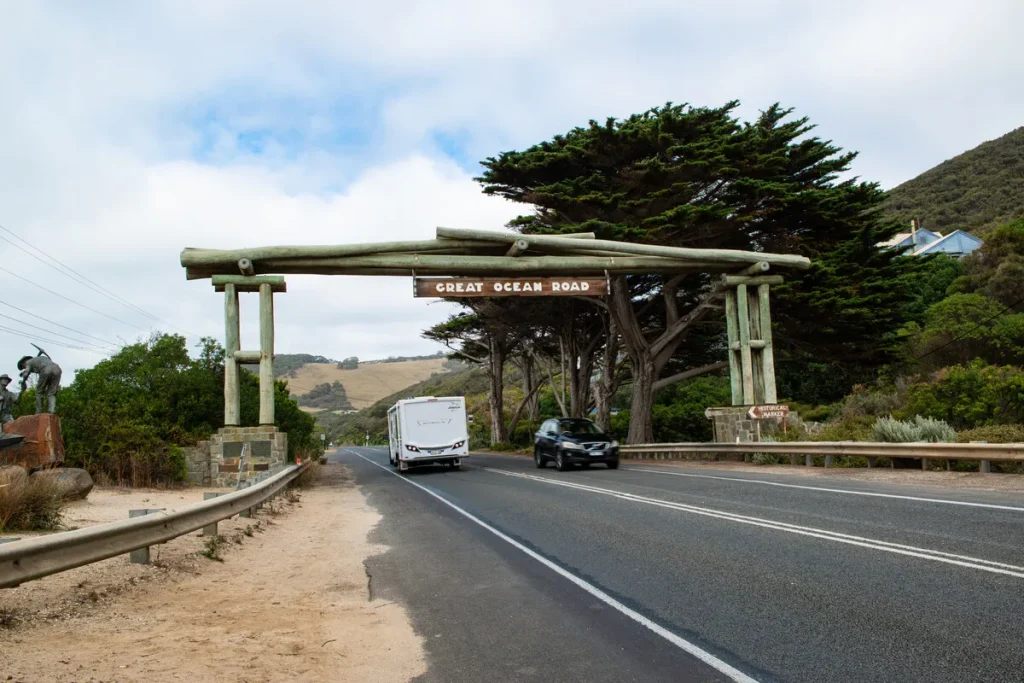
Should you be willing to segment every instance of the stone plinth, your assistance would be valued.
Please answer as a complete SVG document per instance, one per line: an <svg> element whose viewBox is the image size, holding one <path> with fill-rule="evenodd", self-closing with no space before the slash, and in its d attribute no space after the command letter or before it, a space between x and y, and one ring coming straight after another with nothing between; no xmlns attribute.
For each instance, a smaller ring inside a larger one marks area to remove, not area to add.
<svg viewBox="0 0 1024 683"><path fill-rule="evenodd" d="M217 486L236 486L239 478L239 461L242 456L243 444L249 444L249 451L245 458L242 469L242 478L246 479L286 463L287 459L287 435L272 426L258 427L224 427L209 439L209 470L210 484Z"/></svg>
<svg viewBox="0 0 1024 683"><path fill-rule="evenodd" d="M3 425L3 433L18 434L24 436L24 441L0 451L0 465L19 465L29 470L58 466L64 462L65 450L59 417L54 414L45 413L19 417L11 423Z"/></svg>
<svg viewBox="0 0 1024 683"><path fill-rule="evenodd" d="M749 412L750 406L729 406L706 409L705 416L713 421L714 442L719 443L752 442L759 442L764 437L771 436L782 430L782 418L769 418L755 419L750 417ZM795 418L797 413L790 413L790 418Z"/></svg>

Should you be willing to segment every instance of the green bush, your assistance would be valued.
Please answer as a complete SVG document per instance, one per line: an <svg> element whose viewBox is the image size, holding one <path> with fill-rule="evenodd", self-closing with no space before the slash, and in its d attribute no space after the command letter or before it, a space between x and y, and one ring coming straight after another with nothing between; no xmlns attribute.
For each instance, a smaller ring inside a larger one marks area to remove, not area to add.
<svg viewBox="0 0 1024 683"><path fill-rule="evenodd" d="M906 414L917 414L945 421L957 429L970 429L981 426L1024 423L1024 369L1014 366L995 366L976 360L967 365L953 366L940 373L935 381L910 386Z"/></svg>
<svg viewBox="0 0 1024 683"><path fill-rule="evenodd" d="M518 450L518 447L510 443L498 442L490 444L489 450L497 452L509 452Z"/></svg>
<svg viewBox="0 0 1024 683"><path fill-rule="evenodd" d="M813 434L808 434L805 440L812 441L869 441L873 439L872 428L876 418L868 416L855 416L851 417L843 417L838 420L828 423L819 431Z"/></svg>
<svg viewBox="0 0 1024 683"><path fill-rule="evenodd" d="M1024 425L990 425L962 431L957 434L957 442L962 443L967 443L978 441L997 444L1010 443L1024 443Z"/></svg>

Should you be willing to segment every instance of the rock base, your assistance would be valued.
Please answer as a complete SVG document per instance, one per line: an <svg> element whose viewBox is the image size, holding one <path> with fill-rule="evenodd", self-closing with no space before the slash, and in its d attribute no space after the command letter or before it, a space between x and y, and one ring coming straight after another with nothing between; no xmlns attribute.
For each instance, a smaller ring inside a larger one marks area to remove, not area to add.
<svg viewBox="0 0 1024 683"><path fill-rule="evenodd" d="M62 436L60 420L57 415L44 413L19 417L11 423L3 426L3 433L24 435L22 443L0 450L0 465L18 465L31 471L39 468L60 466L65 460L65 448Z"/></svg>

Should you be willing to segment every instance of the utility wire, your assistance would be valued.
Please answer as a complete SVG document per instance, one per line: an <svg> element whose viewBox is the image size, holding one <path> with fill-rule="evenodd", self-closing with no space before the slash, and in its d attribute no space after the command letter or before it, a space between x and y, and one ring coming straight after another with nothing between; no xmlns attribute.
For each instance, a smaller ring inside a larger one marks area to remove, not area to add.
<svg viewBox="0 0 1024 683"><path fill-rule="evenodd" d="M29 279L0 266L0 271L7 273L51 294L92 312L98 314L122 324L139 330L144 332L148 332L148 330L110 315L81 303L36 283Z"/></svg>
<svg viewBox="0 0 1024 683"><path fill-rule="evenodd" d="M91 348L70 345L56 340L46 338L36 335L32 335L0 325L0 331L4 332L28 339L55 345L66 348L84 351L101 355L107 355L104 353Z"/></svg>
<svg viewBox="0 0 1024 683"><path fill-rule="evenodd" d="M69 327L35 314L19 307L0 300L0 304L34 317L48 323L75 333L83 337L87 337L101 342L106 345L110 346L114 348L119 348L118 344L80 331ZM126 341L123 345L127 345Z"/></svg>
<svg viewBox="0 0 1024 683"><path fill-rule="evenodd" d="M12 236L39 254L60 266L59 268L4 237L0 236L0 239L8 243L47 266L106 297L128 308L168 327L173 327L193 337L199 336L165 321L100 285L29 242L0 223L0 229Z"/></svg>
<svg viewBox="0 0 1024 683"><path fill-rule="evenodd" d="M988 316L982 322L977 324L972 328L960 336L954 337L945 343L938 346L927 352L908 360L904 360L900 366L905 365L909 365L920 360L940 351L951 344L964 340L973 332L990 323L1000 315L1003 315L1012 310L1024 302L1024 297L1022 297L998 312Z"/></svg>
<svg viewBox="0 0 1024 683"><path fill-rule="evenodd" d="M110 349L106 349L95 344L79 339L51 330L39 326L2 313L0 313L0 317L6 318L17 323L40 330L48 334L56 336L103 351L110 351Z"/></svg>

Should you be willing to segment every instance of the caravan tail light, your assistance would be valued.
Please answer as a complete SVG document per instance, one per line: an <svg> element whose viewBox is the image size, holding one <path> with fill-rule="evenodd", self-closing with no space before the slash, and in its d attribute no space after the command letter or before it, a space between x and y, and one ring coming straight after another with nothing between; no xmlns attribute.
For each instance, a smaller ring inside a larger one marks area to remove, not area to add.
<svg viewBox="0 0 1024 683"><path fill-rule="evenodd" d="M413 445L406 445L405 448L410 451L415 452L419 452L419 448Z"/></svg>
<svg viewBox="0 0 1024 683"><path fill-rule="evenodd" d="M452 446L452 448L457 449L462 447L465 443L465 441L461 441L456 443Z"/></svg>

